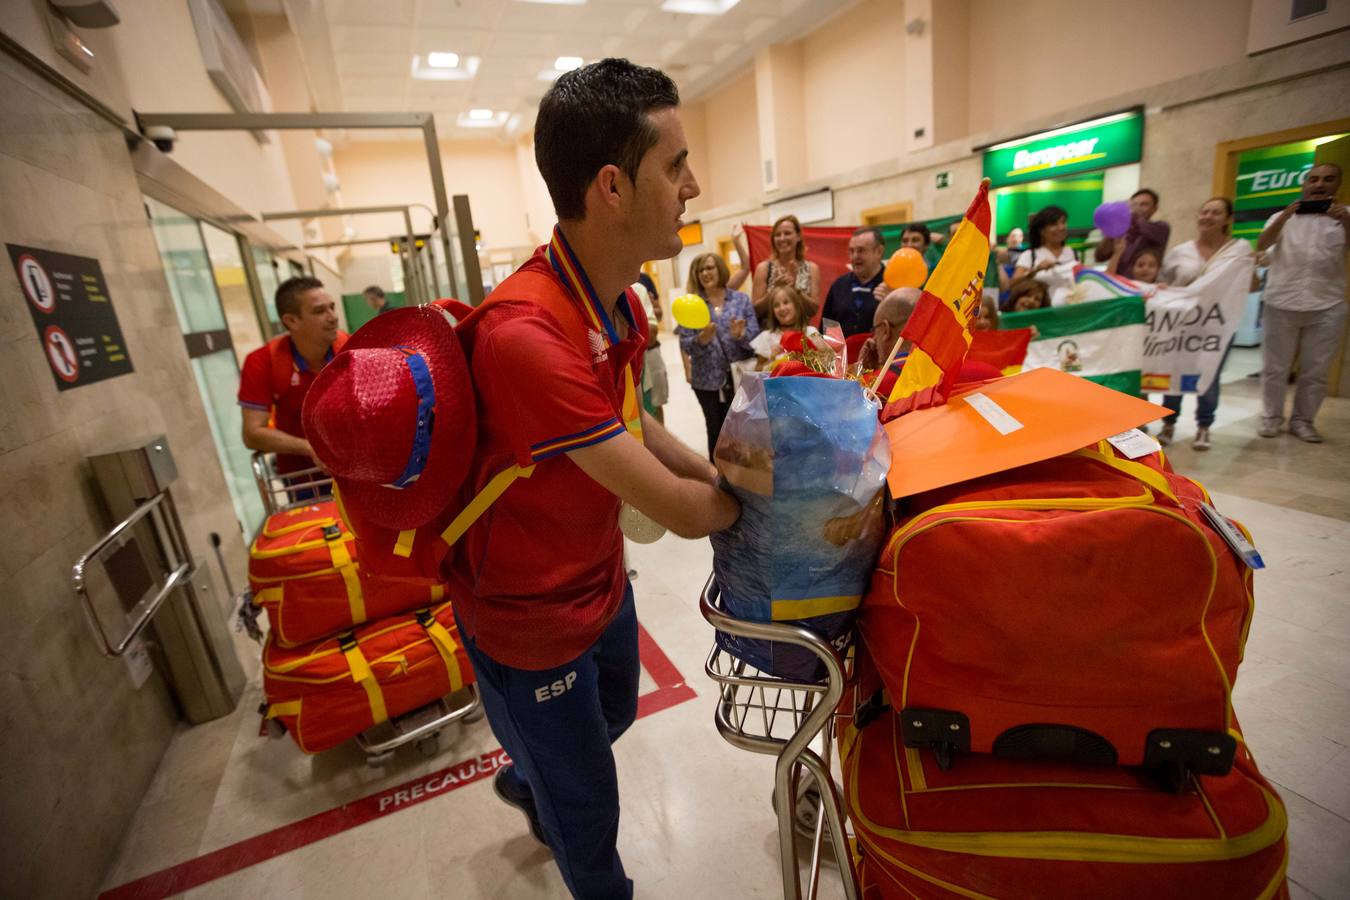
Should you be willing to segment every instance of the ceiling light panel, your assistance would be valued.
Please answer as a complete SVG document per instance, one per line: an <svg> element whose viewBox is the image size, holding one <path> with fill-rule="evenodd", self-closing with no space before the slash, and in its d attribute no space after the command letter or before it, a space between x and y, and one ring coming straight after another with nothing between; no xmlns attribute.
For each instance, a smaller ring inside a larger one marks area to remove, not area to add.
<svg viewBox="0 0 1350 900"><path fill-rule="evenodd" d="M470 128L489 129L501 127L509 117L509 113L505 111L496 111L488 109L476 108L459 114L456 121L457 125L462 128Z"/></svg>
<svg viewBox="0 0 1350 900"><path fill-rule="evenodd" d="M665 0L661 5L661 9L666 12L696 15L715 16L724 14L738 4L741 0Z"/></svg>
<svg viewBox="0 0 1350 900"><path fill-rule="evenodd" d="M475 56L460 57L457 61L458 65L453 68L443 67L432 67L421 54L414 54L412 58L411 75L414 79L430 81L463 81L472 79L477 72L480 62L479 58Z"/></svg>
<svg viewBox="0 0 1350 900"><path fill-rule="evenodd" d="M453 69L459 66L460 58L459 54L447 51L435 51L427 53L426 62L430 68L439 69Z"/></svg>

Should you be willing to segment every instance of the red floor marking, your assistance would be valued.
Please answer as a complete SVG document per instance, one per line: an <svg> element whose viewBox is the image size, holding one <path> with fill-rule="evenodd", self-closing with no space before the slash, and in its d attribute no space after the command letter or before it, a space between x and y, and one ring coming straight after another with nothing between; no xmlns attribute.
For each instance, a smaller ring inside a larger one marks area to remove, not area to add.
<svg viewBox="0 0 1350 900"><path fill-rule="evenodd" d="M490 776L510 758L499 748L360 799L227 846L103 892L98 900L162 900L452 791ZM642 625L638 624L639 655L643 667L657 684L657 689L639 697L637 717L641 719L694 698L696 693Z"/></svg>

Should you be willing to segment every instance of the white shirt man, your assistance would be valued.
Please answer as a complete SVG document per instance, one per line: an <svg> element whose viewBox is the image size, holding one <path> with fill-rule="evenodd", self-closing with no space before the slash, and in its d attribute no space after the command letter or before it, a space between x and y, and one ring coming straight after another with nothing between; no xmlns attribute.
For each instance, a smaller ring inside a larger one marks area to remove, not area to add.
<svg viewBox="0 0 1350 900"><path fill-rule="evenodd" d="M1304 177L1301 199L1269 219L1258 241L1258 250L1270 251L1270 268L1264 296L1262 391L1263 419L1259 433L1263 437L1276 437L1281 431L1289 372L1296 355L1300 362L1289 432L1310 444L1323 440L1312 423L1327 390L1328 371L1339 344L1347 315L1346 292L1346 249L1350 223L1350 210L1333 200L1341 184L1342 172L1334 163L1313 166ZM1312 213L1308 209L1329 201L1326 210Z"/></svg>

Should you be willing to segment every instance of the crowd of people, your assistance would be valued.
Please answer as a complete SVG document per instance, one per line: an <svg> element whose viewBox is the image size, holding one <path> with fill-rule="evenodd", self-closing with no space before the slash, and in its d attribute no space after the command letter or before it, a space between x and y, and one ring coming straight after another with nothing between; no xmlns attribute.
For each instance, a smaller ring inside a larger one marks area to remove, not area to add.
<svg viewBox="0 0 1350 900"><path fill-rule="evenodd" d="M1350 215L1334 198L1342 176L1336 164L1321 164L1306 172L1300 199L1269 219L1255 246L1231 234L1236 214L1230 198L1210 197L1196 211L1193 239L1172 244L1172 224L1158 217L1160 198L1156 191L1143 187L1130 197L1130 223L1123 236L1102 238L1087 254L1108 273L1126 278L1150 293L1156 288L1184 287L1229 261L1251 256L1263 274L1253 274L1253 292L1263 285L1262 437L1277 437L1285 428L1284 393L1297 362L1297 385L1287 432L1306 442L1322 441L1312 422L1326 393L1328 372L1346 316L1344 250ZM704 411L710 455L741 371L766 369L783 354L782 335L828 318L865 350L859 361L866 370L881 364L918 298L917 290L894 290L883 281L887 244L880 228L858 227L847 241L847 271L824 286L819 265L809 259L801 222L793 215L775 220L770 231L771 255L751 269L743 231L738 225L731 238L741 265L734 273L718 254L702 253L691 262L687 290L709 302L711 323L699 331L677 327L687 377ZM1038 310L1071 302L1080 255L1070 241L1069 212L1050 204L1031 215L1026 230L1012 227L994 249L985 296L974 330L996 329L999 313ZM958 223L936 239L925 223L905 224L898 245L919 252L931 273ZM1221 380L1217 375L1196 399L1194 450L1208 450L1219 401ZM1163 446L1173 442L1184 395L1164 394L1161 401L1170 411L1156 435ZM1231 338L1221 354L1220 372L1231 348ZM736 289L750 281L749 297Z"/></svg>

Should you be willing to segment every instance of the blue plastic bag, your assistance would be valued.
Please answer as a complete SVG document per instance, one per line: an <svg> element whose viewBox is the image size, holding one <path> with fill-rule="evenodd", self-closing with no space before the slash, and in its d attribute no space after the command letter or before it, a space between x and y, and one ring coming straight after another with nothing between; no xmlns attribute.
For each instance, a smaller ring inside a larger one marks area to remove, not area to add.
<svg viewBox="0 0 1350 900"><path fill-rule="evenodd" d="M882 493L890 460L889 444L878 422L878 407L855 381L811 377L767 377L759 373L743 379L716 445L714 461L742 505L742 516L732 528L713 535L714 570L726 613L743 620L790 623L810 628L842 650L847 647L858 605L871 577L883 538ZM792 680L817 681L824 669L809 650L782 644L717 633L720 647L764 672Z"/></svg>

